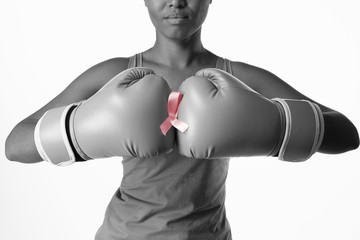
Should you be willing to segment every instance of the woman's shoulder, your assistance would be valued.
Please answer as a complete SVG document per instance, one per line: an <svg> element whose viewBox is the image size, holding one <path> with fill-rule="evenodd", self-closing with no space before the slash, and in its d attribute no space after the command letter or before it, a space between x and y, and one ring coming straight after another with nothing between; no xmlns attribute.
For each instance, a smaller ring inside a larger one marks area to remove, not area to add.
<svg viewBox="0 0 360 240"><path fill-rule="evenodd" d="M93 65L84 71L69 84L70 85L55 98L64 104L64 105L73 102L81 101L90 97L101 88L116 75L128 68L129 57L117 57L104 60Z"/></svg>
<svg viewBox="0 0 360 240"><path fill-rule="evenodd" d="M236 61L231 61L231 64L233 75L255 90L260 93L271 91L271 89L277 88L284 84L284 81L277 76L271 72L263 68L249 64L244 62Z"/></svg>
<svg viewBox="0 0 360 240"><path fill-rule="evenodd" d="M119 73L127 69L130 58L128 57L113 57L115 58L110 58L97 63L89 68L80 75L74 80L80 83L86 84L90 88L91 88L95 91L99 89L115 76Z"/></svg>
<svg viewBox="0 0 360 240"><path fill-rule="evenodd" d="M114 73L118 73L128 68L128 62L129 64L130 57L113 57L115 58L110 58L97 63L92 66L83 73L90 75L91 74L102 75L106 78L107 75L113 75Z"/></svg>
<svg viewBox="0 0 360 240"><path fill-rule="evenodd" d="M128 68L128 65L131 57L113 57L115 58L110 58L102 61L96 64L91 68L94 68L96 70L100 70L114 72L120 72Z"/></svg>

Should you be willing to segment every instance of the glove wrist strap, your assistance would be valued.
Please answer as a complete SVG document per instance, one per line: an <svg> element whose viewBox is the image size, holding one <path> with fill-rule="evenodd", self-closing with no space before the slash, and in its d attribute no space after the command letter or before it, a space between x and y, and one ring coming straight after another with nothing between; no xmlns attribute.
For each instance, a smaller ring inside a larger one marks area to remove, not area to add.
<svg viewBox="0 0 360 240"><path fill-rule="evenodd" d="M324 119L321 110L318 105L306 100L285 99L275 98L273 100L279 103L283 109L285 114L285 131L284 138L281 145L278 156L280 160L291 161L304 161L311 157L319 148L322 142L324 131Z"/></svg>
<svg viewBox="0 0 360 240"><path fill-rule="evenodd" d="M77 140L75 132L74 122L74 118L78 109L78 108L82 103L81 101L77 106L72 112L69 117L69 139L71 139L72 144L74 151L75 152L77 153L79 157L76 161L86 161L92 159L91 157L90 157L86 154L84 152L81 148Z"/></svg>
<svg viewBox="0 0 360 240"><path fill-rule="evenodd" d="M40 118L36 125L34 133L34 139L37 150L44 161L60 166L64 166L69 165L75 162L76 157L71 146L67 133L67 129L66 120L68 114L74 106L74 104L70 104L70 105L49 110Z"/></svg>
<svg viewBox="0 0 360 240"><path fill-rule="evenodd" d="M277 157L279 153L281 147L285 137L286 125L286 120L284 108L281 105L281 104L276 101L273 101L274 103L277 107L279 111L280 119L280 127L279 138L277 142L277 143L272 151L268 156L270 156Z"/></svg>

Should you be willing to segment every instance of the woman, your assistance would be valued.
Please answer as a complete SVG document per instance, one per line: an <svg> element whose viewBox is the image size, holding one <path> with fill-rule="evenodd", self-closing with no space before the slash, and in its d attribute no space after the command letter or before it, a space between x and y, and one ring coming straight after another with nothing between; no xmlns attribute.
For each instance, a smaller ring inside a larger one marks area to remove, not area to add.
<svg viewBox="0 0 360 240"><path fill-rule="evenodd" d="M228 165L228 159L209 160L191 159L179 155L176 149L170 153L147 159L133 157L124 159L124 175L121 187L116 192L107 210L104 222L96 235L97 239L231 239L230 228L226 219L224 202L225 198L225 183ZM152 48L131 58L116 58L99 63L86 71L76 79L62 92L50 102L17 125L10 134L6 142L6 153L9 160L32 163L42 161L35 146L33 133L35 126L40 118L47 110L88 99L117 74L130 67L149 67L165 78L171 89L175 92L183 81L201 69L215 67L226 71L242 81L265 97L271 99L277 97L283 98L312 100L303 95L272 74L262 69L239 62L230 62L215 55L203 47L201 40L201 27L206 17L211 0L198 1L194 0L144 0L151 19L156 29L156 42ZM324 116L326 130L319 151L325 153L340 153L357 148L359 143L357 131L353 124L342 114L318 103ZM151 169L148 171L140 171L143 169Z"/></svg>

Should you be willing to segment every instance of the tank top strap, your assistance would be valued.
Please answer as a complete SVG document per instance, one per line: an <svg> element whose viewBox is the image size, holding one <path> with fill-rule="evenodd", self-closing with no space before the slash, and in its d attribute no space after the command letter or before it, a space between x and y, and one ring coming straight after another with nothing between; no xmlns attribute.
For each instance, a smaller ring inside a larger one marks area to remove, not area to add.
<svg viewBox="0 0 360 240"><path fill-rule="evenodd" d="M216 68L223 70L232 75L233 73L231 65L231 61L225 58L218 57L216 64ZM137 67L143 67L142 51L130 57L130 59L128 64L128 68Z"/></svg>
<svg viewBox="0 0 360 240"><path fill-rule="evenodd" d="M128 64L128 68L138 67L142 67L143 65L142 57L142 53L141 52L136 54L132 56L131 56Z"/></svg>
<svg viewBox="0 0 360 240"><path fill-rule="evenodd" d="M216 65L216 68L223 70L232 75L233 73L231 65L231 61L225 58L218 57Z"/></svg>

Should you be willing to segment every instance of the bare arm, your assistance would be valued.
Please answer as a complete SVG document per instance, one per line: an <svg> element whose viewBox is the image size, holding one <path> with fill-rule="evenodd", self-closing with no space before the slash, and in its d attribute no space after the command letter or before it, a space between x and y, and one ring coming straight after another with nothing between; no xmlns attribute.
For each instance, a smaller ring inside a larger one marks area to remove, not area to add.
<svg viewBox="0 0 360 240"><path fill-rule="evenodd" d="M321 146L319 152L331 154L343 153L344 152L356 149L359 145L359 136L356 128L350 120L346 116L307 97L270 72L266 70L243 63L237 62L233 62L234 75L243 81L248 85L264 96L270 99L277 97L292 99L305 99L318 104L323 113L325 124L325 132L323 141Z"/></svg>
<svg viewBox="0 0 360 240"><path fill-rule="evenodd" d="M42 161L36 149L33 135L36 123L47 110L63 106L84 100L91 96L112 78L127 67L128 62L128 58L115 58L100 63L90 68L83 73L72 82L58 95L44 106L23 120L15 126L7 138L5 145L5 151L6 157L10 160L25 163L34 163Z"/></svg>

